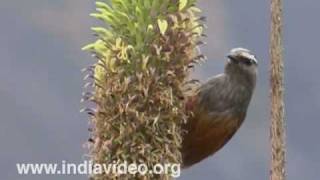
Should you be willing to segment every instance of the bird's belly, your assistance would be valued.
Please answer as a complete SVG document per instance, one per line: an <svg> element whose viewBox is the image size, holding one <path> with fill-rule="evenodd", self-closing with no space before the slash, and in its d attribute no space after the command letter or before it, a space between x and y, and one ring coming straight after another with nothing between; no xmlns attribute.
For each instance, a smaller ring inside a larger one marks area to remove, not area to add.
<svg viewBox="0 0 320 180"><path fill-rule="evenodd" d="M213 123L212 121L206 120L199 121L195 127L191 128L192 129L189 133L184 140L183 145L183 157L184 165L187 166L196 163L213 154L223 147L231 138L237 130L241 124L240 119L231 118L229 119L222 119Z"/></svg>

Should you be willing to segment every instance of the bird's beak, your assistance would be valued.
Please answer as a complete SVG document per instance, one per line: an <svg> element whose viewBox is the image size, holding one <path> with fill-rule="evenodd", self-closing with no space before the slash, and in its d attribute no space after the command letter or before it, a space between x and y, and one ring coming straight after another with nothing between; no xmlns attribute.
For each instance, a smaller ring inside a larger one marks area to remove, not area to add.
<svg viewBox="0 0 320 180"><path fill-rule="evenodd" d="M254 55L252 58L252 61L255 62L253 63L257 65L258 63L258 61Z"/></svg>

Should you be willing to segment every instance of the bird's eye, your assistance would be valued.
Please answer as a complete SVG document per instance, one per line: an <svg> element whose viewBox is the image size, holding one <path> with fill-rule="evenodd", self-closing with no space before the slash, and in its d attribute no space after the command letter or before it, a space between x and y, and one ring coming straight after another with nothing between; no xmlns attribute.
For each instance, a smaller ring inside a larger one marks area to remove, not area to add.
<svg viewBox="0 0 320 180"><path fill-rule="evenodd" d="M253 64L253 61L250 59L243 59L244 64L249 66Z"/></svg>
<svg viewBox="0 0 320 180"><path fill-rule="evenodd" d="M232 63L237 64L240 62L235 58L232 56L228 56L228 57Z"/></svg>

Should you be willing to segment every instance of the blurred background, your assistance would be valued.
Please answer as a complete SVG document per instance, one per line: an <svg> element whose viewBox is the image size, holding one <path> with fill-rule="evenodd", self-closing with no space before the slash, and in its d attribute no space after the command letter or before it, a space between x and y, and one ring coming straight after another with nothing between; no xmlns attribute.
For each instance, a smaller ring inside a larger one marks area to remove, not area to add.
<svg viewBox="0 0 320 180"><path fill-rule="evenodd" d="M87 15L94 10L94 2L86 0L30 0L26 1L14 0L0 0L0 7L0 169L1 179L12 180L48 180L63 179L72 180L87 179L87 176L22 176L17 174L15 164L20 162L33 163L45 162L58 163L64 160L75 163L83 161L85 150L82 145L88 138L88 123L87 116L79 113L83 81L80 70L95 61L89 54L80 50L82 46L94 39L90 27L98 23ZM247 180L268 179L270 154L269 147L269 107L268 70L270 62L268 52L270 19L269 8L269 1L239 0L199 0L199 4L207 18L207 45L202 47L202 51L208 57L208 61L194 72L193 76L204 80L215 74L222 73L226 54L231 48L240 46L252 50L259 59L259 74L258 85L245 122L233 139L220 151L210 158L182 172L181 180L203 179L230 180ZM320 172L319 114L320 106L319 56L320 26L317 19L320 15L320 1L308 0L293 0L284 2L284 20L285 66L287 133L287 158L288 180L311 180L318 179Z"/></svg>

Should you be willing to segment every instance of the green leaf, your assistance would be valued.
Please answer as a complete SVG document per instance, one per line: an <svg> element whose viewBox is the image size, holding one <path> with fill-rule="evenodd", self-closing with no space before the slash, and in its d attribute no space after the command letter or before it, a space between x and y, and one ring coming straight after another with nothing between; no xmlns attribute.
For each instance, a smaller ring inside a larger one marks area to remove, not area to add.
<svg viewBox="0 0 320 180"><path fill-rule="evenodd" d="M153 24L149 24L147 28L147 32L152 32L154 29L152 25Z"/></svg>
<svg viewBox="0 0 320 180"><path fill-rule="evenodd" d="M110 72L116 72L115 66L116 62L116 58L111 58L109 61L108 65L110 70L112 71Z"/></svg>
<svg viewBox="0 0 320 180"><path fill-rule="evenodd" d="M108 11L111 12L112 12L112 8L107 4L103 2L98 2L100 1L96 2L97 9L98 8L103 8Z"/></svg>
<svg viewBox="0 0 320 180"><path fill-rule="evenodd" d="M102 27L92 27L91 30L95 32L100 38L105 39L112 37L113 35L111 31L106 29Z"/></svg>
<svg viewBox="0 0 320 180"><path fill-rule="evenodd" d="M143 53L142 58L142 69L145 70L146 70L147 65L149 61L150 56L145 56Z"/></svg>
<svg viewBox="0 0 320 180"><path fill-rule="evenodd" d="M86 51L94 49L95 45L94 43L90 43L92 44L85 45L85 46L81 48L81 50Z"/></svg>
<svg viewBox="0 0 320 180"><path fill-rule="evenodd" d="M98 13L91 13L90 16L101 20L108 24L113 24L114 23L113 19L112 19L108 16L103 15Z"/></svg>
<svg viewBox="0 0 320 180"><path fill-rule="evenodd" d="M168 27L168 22L165 20L158 19L158 24L160 31L161 34L164 35L165 35L166 32Z"/></svg>
<svg viewBox="0 0 320 180"><path fill-rule="evenodd" d="M179 9L180 11L184 9L187 5L188 4L188 0L180 0L179 3Z"/></svg>
<svg viewBox="0 0 320 180"><path fill-rule="evenodd" d="M201 9L200 9L197 7L190 7L190 10L194 12L195 13L201 13L202 12Z"/></svg>

